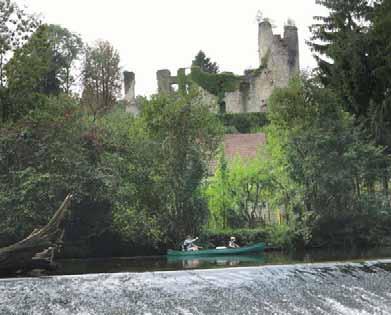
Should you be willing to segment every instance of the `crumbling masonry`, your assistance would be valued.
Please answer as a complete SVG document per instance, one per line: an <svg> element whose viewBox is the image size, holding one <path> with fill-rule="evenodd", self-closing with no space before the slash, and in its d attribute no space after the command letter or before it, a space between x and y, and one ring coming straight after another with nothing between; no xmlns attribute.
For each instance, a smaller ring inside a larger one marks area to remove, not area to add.
<svg viewBox="0 0 391 315"><path fill-rule="evenodd" d="M235 91L226 92L223 98L220 102L224 107L224 111L232 113L262 112L267 110L267 102L275 87L286 87L290 79L294 76L299 73L299 50L298 31L296 26L288 25L284 26L284 38L279 35L274 35L272 27L269 21L264 21L259 24L258 40L259 52L259 68L245 71L244 75L239 77L240 83ZM134 90L135 84L135 74L130 72L124 72L125 94L125 99L128 103L127 111L137 114L138 108L136 103ZM178 76L172 76L169 70L157 70L158 93L171 93L173 90L173 85L178 83ZM204 90L205 98L217 101L217 97ZM184 70L180 68L179 72Z"/></svg>

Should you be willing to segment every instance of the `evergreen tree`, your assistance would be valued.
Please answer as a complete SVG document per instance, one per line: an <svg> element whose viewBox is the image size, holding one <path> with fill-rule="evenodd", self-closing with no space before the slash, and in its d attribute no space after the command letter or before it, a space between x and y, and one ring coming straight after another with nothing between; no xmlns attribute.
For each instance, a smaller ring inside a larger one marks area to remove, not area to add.
<svg viewBox="0 0 391 315"><path fill-rule="evenodd" d="M219 72L219 68L216 62L213 62L209 59L211 58L206 57L205 53L201 50L200 50L198 54L195 57L195 58L192 63L192 66L196 66L200 67L202 71L210 73L217 73Z"/></svg>
<svg viewBox="0 0 391 315"><path fill-rule="evenodd" d="M391 0L370 1L366 0L318 0L317 3L322 5L329 9L329 15L325 17L314 17L319 22L311 26L312 36L310 44L318 62L318 74L321 81L325 86L332 89L343 101L344 109L353 114L357 124L363 124L376 142L388 148L385 152L390 155L391 141L391 80L389 74L391 70L390 52L391 48ZM388 175L384 174L384 189L388 191Z"/></svg>
<svg viewBox="0 0 391 315"><path fill-rule="evenodd" d="M315 54L318 64L319 76L323 84L336 90L344 100L348 110L359 117L367 112L371 94L372 85L370 81L371 73L370 65L368 62L368 55L371 49L367 34L368 32L369 18L373 8L369 5L367 0L317 0L317 3L329 9L329 15L325 17L316 16L315 19L318 23L311 26L312 36L310 45Z"/></svg>

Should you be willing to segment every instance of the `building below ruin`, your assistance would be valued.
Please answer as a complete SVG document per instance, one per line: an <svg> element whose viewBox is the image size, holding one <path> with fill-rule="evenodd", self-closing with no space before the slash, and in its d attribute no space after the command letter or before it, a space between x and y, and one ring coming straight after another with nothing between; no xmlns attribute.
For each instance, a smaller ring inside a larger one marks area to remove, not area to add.
<svg viewBox="0 0 391 315"><path fill-rule="evenodd" d="M237 84L219 95L214 91L209 91L202 87L202 82L198 81L203 95L208 102L216 102L220 107L218 110L231 113L240 113L263 112L267 111L267 106L268 100L275 88L286 87L290 79L299 73L299 44L297 27L293 25L285 25L283 37L273 34L273 28L269 21L265 20L258 24L259 67L256 69L246 70L242 76L234 76ZM185 69L179 69L177 75L173 76L169 70L164 69L157 71L157 77L158 93L171 93L175 90L172 86L181 84L180 79L181 73L186 78L187 82L192 78L191 74L186 76ZM125 100L128 102L127 111L136 114L139 112L135 96L135 74L131 72L124 72L125 96ZM224 78L233 74L227 73L223 73L215 80L223 80Z"/></svg>
<svg viewBox="0 0 391 315"><path fill-rule="evenodd" d="M247 161L256 158L259 152L266 143L266 135L263 133L254 133L252 134L227 134L224 136L223 143L224 154L227 160L230 161L234 160L235 158L239 158L243 161ZM209 167L209 173L212 177L215 173L218 163L217 159L211 159Z"/></svg>

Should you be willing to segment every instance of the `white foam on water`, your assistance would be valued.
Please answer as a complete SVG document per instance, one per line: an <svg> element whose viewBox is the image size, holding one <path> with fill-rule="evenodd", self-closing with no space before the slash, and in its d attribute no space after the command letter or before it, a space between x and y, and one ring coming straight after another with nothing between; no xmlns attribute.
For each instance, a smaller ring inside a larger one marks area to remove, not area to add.
<svg viewBox="0 0 391 315"><path fill-rule="evenodd" d="M329 298L325 298L325 303L329 306L331 306L332 311L330 314L350 315L373 315L373 313L368 313L367 311L361 310L354 308L350 308L333 299Z"/></svg>
<svg viewBox="0 0 391 315"><path fill-rule="evenodd" d="M176 307L177 311L179 311L181 315L193 315L195 314L190 311L182 307L177 307L177 309Z"/></svg>
<svg viewBox="0 0 391 315"><path fill-rule="evenodd" d="M77 314L83 315L110 314L154 315L163 314L193 315L214 314L234 315L241 314L290 314L294 315L321 314L361 315L374 314L391 314L391 290L388 285L391 281L391 272L375 266L379 263L391 263L391 259L361 263L331 263L287 265L209 270L201 270L170 272L103 274L76 276L12 279L0 280L0 314L15 315L23 314L42 315L56 314L60 315Z"/></svg>

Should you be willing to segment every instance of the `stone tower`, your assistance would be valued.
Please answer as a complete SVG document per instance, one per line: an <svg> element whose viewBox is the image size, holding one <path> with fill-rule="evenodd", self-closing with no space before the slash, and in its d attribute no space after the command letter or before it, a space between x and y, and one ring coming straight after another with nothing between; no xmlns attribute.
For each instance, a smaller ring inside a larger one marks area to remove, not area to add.
<svg viewBox="0 0 391 315"><path fill-rule="evenodd" d="M137 106L135 94L135 74L132 72L124 71L123 75L124 79L124 91L125 95L124 99L126 103L126 112L132 113L137 115L139 111Z"/></svg>
<svg viewBox="0 0 391 315"><path fill-rule="evenodd" d="M130 102L134 100L135 98L135 74L132 72L124 71L123 75L124 77L125 100Z"/></svg>
<svg viewBox="0 0 391 315"><path fill-rule="evenodd" d="M273 36L272 25L267 21L265 21L258 24L258 40L259 60L259 64L262 65L267 57L270 56L273 43Z"/></svg>
<svg viewBox="0 0 391 315"><path fill-rule="evenodd" d="M288 62L290 69L290 74L293 75L297 74L300 70L299 57L299 45L298 30L296 26L292 25L286 25L284 28L284 40L287 45L288 49Z"/></svg>
<svg viewBox="0 0 391 315"><path fill-rule="evenodd" d="M272 26L269 21L264 21L259 24L258 46L259 44L259 57L260 65L267 66L271 73L275 87L281 87L286 86L290 78L299 73L299 50L298 31L296 26L290 25L286 25L284 28L284 36L282 39L281 35L274 35L273 32Z"/></svg>

